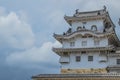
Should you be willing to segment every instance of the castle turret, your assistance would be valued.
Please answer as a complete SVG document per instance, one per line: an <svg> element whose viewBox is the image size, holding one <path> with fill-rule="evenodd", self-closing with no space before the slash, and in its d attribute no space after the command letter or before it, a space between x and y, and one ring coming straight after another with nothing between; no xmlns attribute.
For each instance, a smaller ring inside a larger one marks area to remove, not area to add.
<svg viewBox="0 0 120 80"><path fill-rule="evenodd" d="M62 47L60 48L53 48L53 51L59 55L60 56L60 60L59 61L61 64L61 73L65 74L72 73L105 73L114 72L118 72L119 66L118 68L120 61L120 57L118 56L119 52L120 51L117 51L120 45L120 42L115 32L115 26L112 21L110 17L108 11L107 13L106 8L103 8L105 9L95 11L81 12L78 11L78 8L73 16L65 16L64 18L66 21L71 27L65 33L61 34L54 34L55 39L59 41L62 45Z"/></svg>
<svg viewBox="0 0 120 80"><path fill-rule="evenodd" d="M73 15L74 16L64 16L64 18L66 21L70 26L70 27L67 31L62 34L55 34L53 35L55 39L59 41L62 45L62 47L60 48L54 48L52 49L56 54L60 56L59 63L60 61L61 67L61 73L59 74L42 74L35 76L31 77L34 79L32 80L120 80L120 42L116 34L115 30L115 26L113 23L105 6L104 5L104 9L93 11L83 12L79 12L78 8ZM120 25L120 20L118 21L119 25Z"/></svg>

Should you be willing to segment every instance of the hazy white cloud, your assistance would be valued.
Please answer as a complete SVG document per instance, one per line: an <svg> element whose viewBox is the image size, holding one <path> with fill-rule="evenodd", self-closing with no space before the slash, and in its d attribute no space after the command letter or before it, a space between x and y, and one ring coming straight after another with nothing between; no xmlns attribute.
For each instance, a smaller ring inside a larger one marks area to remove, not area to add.
<svg viewBox="0 0 120 80"><path fill-rule="evenodd" d="M4 7L0 7L0 16L2 16L6 15L6 9Z"/></svg>
<svg viewBox="0 0 120 80"><path fill-rule="evenodd" d="M64 17L64 13L61 11L54 11L50 13L49 14L47 17L48 20L47 21L50 26L54 28L58 27L58 26L62 25L63 19L64 21L63 15Z"/></svg>
<svg viewBox="0 0 120 80"><path fill-rule="evenodd" d="M66 7L70 7L77 6L83 2L85 0L73 0L75 1L71 0L59 0L61 1L55 0L51 0L51 4L52 3L57 6L61 5Z"/></svg>
<svg viewBox="0 0 120 80"><path fill-rule="evenodd" d="M57 42L51 43L53 42L49 42L43 43L44 44L40 47L35 47L35 46L31 48L21 52L16 52L9 55L6 59L7 65L8 63L11 67L12 66L26 67L27 66L29 68L35 66L35 68L39 66L40 69L41 67L45 65L42 64L49 64L53 65L51 64L56 65L58 62L58 56L55 55L52 51L52 47L61 47L61 44L60 43L56 41ZM29 66L30 65L32 66Z"/></svg>
<svg viewBox="0 0 120 80"><path fill-rule="evenodd" d="M28 23L23 20L21 20L19 14L18 16L15 12L11 12L5 15L0 15L0 44L4 44L0 46L2 47L4 45L7 47L20 49L24 49L32 47L34 44L34 33L32 31L31 27ZM3 12L5 11L0 9L0 13L5 13Z"/></svg>

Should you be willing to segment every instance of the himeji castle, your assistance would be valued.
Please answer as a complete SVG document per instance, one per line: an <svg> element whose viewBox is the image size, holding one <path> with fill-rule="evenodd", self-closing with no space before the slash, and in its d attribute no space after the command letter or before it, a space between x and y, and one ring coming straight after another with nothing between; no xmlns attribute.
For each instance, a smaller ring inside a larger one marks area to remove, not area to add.
<svg viewBox="0 0 120 80"><path fill-rule="evenodd" d="M40 74L32 77L33 80L120 80L120 42L116 34L115 29L116 26L115 26L110 17L108 11L107 12L105 5L104 8L100 10L91 11L85 12L79 12L78 8L73 15L74 16L64 16L64 18L66 21L70 26L70 27L67 31L62 34L53 34L54 38L62 44L62 47L60 48L54 48L52 49L56 54L60 56L59 63L60 61L61 67L60 74Z"/></svg>

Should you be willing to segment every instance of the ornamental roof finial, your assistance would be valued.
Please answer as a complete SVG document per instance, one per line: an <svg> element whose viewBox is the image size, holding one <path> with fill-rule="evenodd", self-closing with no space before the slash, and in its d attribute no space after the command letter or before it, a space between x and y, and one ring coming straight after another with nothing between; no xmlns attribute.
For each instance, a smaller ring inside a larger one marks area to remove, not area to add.
<svg viewBox="0 0 120 80"><path fill-rule="evenodd" d="M105 11L106 11L106 6L105 5L103 6Z"/></svg>
<svg viewBox="0 0 120 80"><path fill-rule="evenodd" d="M74 10L76 11L76 15L77 14L79 9Z"/></svg>

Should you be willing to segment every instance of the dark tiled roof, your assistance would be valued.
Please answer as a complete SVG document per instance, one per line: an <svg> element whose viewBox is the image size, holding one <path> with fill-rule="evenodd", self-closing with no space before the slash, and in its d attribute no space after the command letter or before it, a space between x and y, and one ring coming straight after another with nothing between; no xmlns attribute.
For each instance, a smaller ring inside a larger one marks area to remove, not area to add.
<svg viewBox="0 0 120 80"><path fill-rule="evenodd" d="M34 78L76 78L89 77L119 77L120 79L120 74L116 73L117 74L114 74L110 73L112 74L108 73L106 74L42 74L35 76L31 77Z"/></svg>

